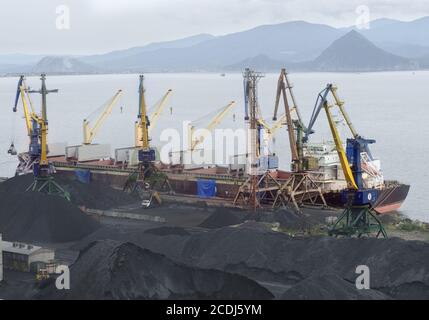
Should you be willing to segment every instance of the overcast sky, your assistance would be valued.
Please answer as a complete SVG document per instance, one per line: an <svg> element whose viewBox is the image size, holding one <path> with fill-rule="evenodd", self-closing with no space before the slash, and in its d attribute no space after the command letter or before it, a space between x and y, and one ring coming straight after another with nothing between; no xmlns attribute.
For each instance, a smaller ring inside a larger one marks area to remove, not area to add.
<svg viewBox="0 0 429 320"><path fill-rule="evenodd" d="M365 4L369 9L371 19L385 17L403 20L410 20L429 15L429 0L423 0L18 0L2 0L0 12L0 53L81 54L100 53L113 50L143 45L156 41L170 40L201 33L207 33L218 35L244 30L263 24L270 24L296 20L327 24L338 27L354 24L357 18L356 8ZM57 23L64 27L65 20L58 19L63 11L60 5L67 5L70 11L70 29L58 30Z"/></svg>

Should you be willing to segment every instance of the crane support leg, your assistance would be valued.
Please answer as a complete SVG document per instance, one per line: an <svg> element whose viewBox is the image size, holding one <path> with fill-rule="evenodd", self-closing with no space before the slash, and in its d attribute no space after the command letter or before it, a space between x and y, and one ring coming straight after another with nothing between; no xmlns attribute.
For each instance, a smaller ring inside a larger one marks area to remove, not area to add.
<svg viewBox="0 0 429 320"><path fill-rule="evenodd" d="M359 238L365 235L370 236L374 235L377 239L381 236L388 238L387 234L381 222L377 217L377 215L373 209L368 205L363 206L350 206L345 209L334 225L329 231L329 235L337 237L340 236L351 237L356 236Z"/></svg>
<svg viewBox="0 0 429 320"><path fill-rule="evenodd" d="M32 183L27 189L26 191L28 191L46 193L46 194L60 196L70 201L70 194L66 191L56 182L52 176L47 176L45 177L35 177L34 181Z"/></svg>

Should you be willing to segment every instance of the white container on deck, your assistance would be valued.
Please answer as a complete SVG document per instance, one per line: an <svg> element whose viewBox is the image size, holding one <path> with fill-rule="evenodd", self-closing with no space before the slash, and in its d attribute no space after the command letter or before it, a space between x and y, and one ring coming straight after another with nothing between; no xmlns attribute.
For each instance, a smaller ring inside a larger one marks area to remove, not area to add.
<svg viewBox="0 0 429 320"><path fill-rule="evenodd" d="M90 144L92 145L87 145L71 146L66 148L66 159L74 159L80 162L93 161L110 158L110 144Z"/></svg>

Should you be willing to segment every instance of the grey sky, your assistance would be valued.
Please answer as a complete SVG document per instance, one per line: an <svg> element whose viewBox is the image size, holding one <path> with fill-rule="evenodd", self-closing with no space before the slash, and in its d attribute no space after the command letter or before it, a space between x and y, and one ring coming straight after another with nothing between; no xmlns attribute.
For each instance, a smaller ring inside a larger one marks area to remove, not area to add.
<svg viewBox="0 0 429 320"><path fill-rule="evenodd" d="M364 4L370 8L371 19L385 17L403 20L410 20L429 15L429 1L425 0L19 0L2 0L0 15L0 54L8 53L77 54L99 53L141 45L156 41L170 40L200 33L209 33L217 35L243 30L263 24L269 24L295 20L301 20L338 26L353 25L357 17L356 8ZM68 5L70 9L70 30L56 30L56 8L61 5Z"/></svg>

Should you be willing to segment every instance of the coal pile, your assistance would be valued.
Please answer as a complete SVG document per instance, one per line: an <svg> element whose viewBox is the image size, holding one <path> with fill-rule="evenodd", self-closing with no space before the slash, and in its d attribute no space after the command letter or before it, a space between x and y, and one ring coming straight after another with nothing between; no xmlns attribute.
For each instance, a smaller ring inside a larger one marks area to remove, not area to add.
<svg viewBox="0 0 429 320"><path fill-rule="evenodd" d="M253 299L272 299L270 292L255 282L245 277L214 270L205 270L176 263L164 256L139 247L134 244L106 240L92 243L86 249L82 251L77 261L71 266L71 277L72 285L71 290L63 291L56 290L53 284L40 292L36 298L49 299Z"/></svg>
<svg viewBox="0 0 429 320"><path fill-rule="evenodd" d="M305 279L286 291L282 296L281 299L286 300L388 300L389 297L380 292L373 290L358 290L353 282L352 284L336 275L330 274L326 275L316 276Z"/></svg>
<svg viewBox="0 0 429 320"><path fill-rule="evenodd" d="M116 190L104 183L93 181L88 184L83 183L72 177L68 177L60 175L54 175L55 181L71 195L71 200L75 205L93 209L105 210L134 203L139 200L138 199L120 190ZM21 193L26 190L33 180L33 175L25 175L9 179L0 185L0 194L4 192L11 193Z"/></svg>
<svg viewBox="0 0 429 320"><path fill-rule="evenodd" d="M356 292L348 290L345 285L356 282L356 266L367 265L371 273L370 288L393 299L429 299L429 244L425 242L407 241L395 238L389 239L338 239L327 237L292 237L285 234L255 227L252 223L245 223L235 227L227 227L199 232L195 231L188 236L167 235L162 237L148 233L131 232L121 231L121 241L131 241L154 252L160 253L177 262L204 269L213 269L242 275L253 280L268 283L277 283L288 287L297 285L305 280L317 287L322 286L319 275L334 274L345 281L339 281L337 286L331 286L331 291L319 293L323 296L341 296L353 298ZM96 238L91 234L88 238L96 240L110 237L109 232L103 233L95 232ZM296 291L303 290L305 286L296 286ZM336 289L339 285L343 289ZM304 290L303 295L308 294Z"/></svg>
<svg viewBox="0 0 429 320"><path fill-rule="evenodd" d="M246 227L238 228L227 227L208 232L195 234L188 238L184 244L181 256L183 262L203 268L212 268L244 275L255 280L266 281L276 281L287 284L296 284L303 280L323 274L335 274L346 281L354 283L356 279L356 267L360 265L367 265L371 272L371 287L393 298L406 299L429 299L429 242L407 241L395 238L391 239L357 239L353 238L339 239L324 237L290 237L284 234ZM163 244L168 247L168 242Z"/></svg>
<svg viewBox="0 0 429 320"><path fill-rule="evenodd" d="M144 233L156 235L161 236L175 235L180 236L189 236L190 234L189 232L182 228L176 227L172 227L169 226L165 227L153 228L145 231Z"/></svg>
<svg viewBox="0 0 429 320"><path fill-rule="evenodd" d="M93 232L99 228L99 223L84 213L73 204L63 198L36 192L8 193L2 192L0 195L1 199L0 204L0 233L2 233L5 240L15 241L30 242L36 241L41 242L67 242L79 240Z"/></svg>
<svg viewBox="0 0 429 320"><path fill-rule="evenodd" d="M200 224L199 227L210 229L214 229L223 227L228 226L240 224L244 221L243 217L240 217L240 213L235 211L226 209L227 208L221 208L223 209L218 209Z"/></svg>
<svg viewBox="0 0 429 320"><path fill-rule="evenodd" d="M306 230L311 228L315 223L303 213L299 213L293 210L281 209L269 214L265 213L259 213L255 220L265 222L278 222L281 227L289 229L300 230Z"/></svg>

